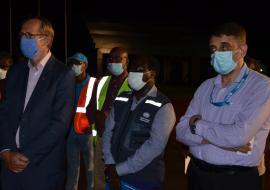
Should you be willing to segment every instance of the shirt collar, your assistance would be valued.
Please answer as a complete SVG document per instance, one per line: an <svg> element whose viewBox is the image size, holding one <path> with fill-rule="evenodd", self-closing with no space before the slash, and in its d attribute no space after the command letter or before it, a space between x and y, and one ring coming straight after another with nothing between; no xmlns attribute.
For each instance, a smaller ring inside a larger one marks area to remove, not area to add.
<svg viewBox="0 0 270 190"><path fill-rule="evenodd" d="M155 85L154 85L146 95L147 96L156 97L157 93L157 89Z"/></svg>
<svg viewBox="0 0 270 190"><path fill-rule="evenodd" d="M157 89L155 85L153 85L153 87L148 91L146 95L141 98L142 99L143 99L148 96L155 97L156 97L157 93Z"/></svg>
<svg viewBox="0 0 270 190"><path fill-rule="evenodd" d="M51 52L49 51L43 59L35 66L30 62L30 59L28 62L28 67L31 68L35 68L36 70L40 70L38 69L45 67L45 65L48 61L51 56Z"/></svg>
<svg viewBox="0 0 270 190"><path fill-rule="evenodd" d="M157 89L155 85L148 91L148 92L145 96L141 97L138 101L134 95L133 97L133 101L137 102L137 104L142 102L147 96L156 97L157 95Z"/></svg>
<svg viewBox="0 0 270 190"><path fill-rule="evenodd" d="M247 71L249 69L246 64L244 64L240 71L240 72L236 78L233 82L234 83L236 83L240 82L244 75ZM220 74L216 76L214 82L215 85L221 85L222 81L221 76Z"/></svg>
<svg viewBox="0 0 270 190"><path fill-rule="evenodd" d="M243 77L248 70L249 69L245 63L244 62L243 68L242 66L241 70L239 74L234 81L236 83L240 82Z"/></svg>

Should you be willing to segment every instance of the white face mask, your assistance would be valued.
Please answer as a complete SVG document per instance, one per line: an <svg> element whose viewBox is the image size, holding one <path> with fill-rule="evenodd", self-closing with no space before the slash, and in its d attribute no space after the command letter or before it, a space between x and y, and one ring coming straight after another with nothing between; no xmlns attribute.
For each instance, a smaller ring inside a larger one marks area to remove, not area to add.
<svg viewBox="0 0 270 190"><path fill-rule="evenodd" d="M135 90L136 91L137 91L143 88L146 84L147 83L143 81L143 77L144 73L142 72L129 72L128 77L128 82L131 88Z"/></svg>
<svg viewBox="0 0 270 190"><path fill-rule="evenodd" d="M73 64L72 69L75 73L75 75L76 77L80 75L81 73L82 75L82 65L74 65Z"/></svg>
<svg viewBox="0 0 270 190"><path fill-rule="evenodd" d="M5 79L6 78L7 70L3 70L5 69L0 68L0 79Z"/></svg>

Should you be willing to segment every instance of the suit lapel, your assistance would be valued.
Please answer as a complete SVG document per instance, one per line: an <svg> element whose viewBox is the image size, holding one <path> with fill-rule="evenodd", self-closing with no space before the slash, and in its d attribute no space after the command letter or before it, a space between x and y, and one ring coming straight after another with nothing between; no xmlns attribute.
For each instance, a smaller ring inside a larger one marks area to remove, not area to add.
<svg viewBox="0 0 270 190"><path fill-rule="evenodd" d="M28 80L29 72L28 61L22 64L24 65L23 67L23 71L21 71L21 73L20 77L18 81L19 83L20 81L21 85L17 85L18 87L22 87L18 89L17 93L20 94L20 99L18 107L20 111L21 110L23 113L25 99L26 95Z"/></svg>
<svg viewBox="0 0 270 190"><path fill-rule="evenodd" d="M27 112L34 104L34 102L39 100L40 99L39 96L41 96L46 90L49 84L50 84L51 78L54 62L54 58L55 57L51 56L46 64L38 81L36 85L28 102L28 103L25 108L24 112Z"/></svg>

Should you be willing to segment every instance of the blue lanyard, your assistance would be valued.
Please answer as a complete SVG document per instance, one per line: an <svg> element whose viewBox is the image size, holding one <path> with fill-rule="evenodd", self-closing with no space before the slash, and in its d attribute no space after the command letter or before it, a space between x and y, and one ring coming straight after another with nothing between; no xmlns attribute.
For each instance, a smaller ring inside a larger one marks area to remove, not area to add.
<svg viewBox="0 0 270 190"><path fill-rule="evenodd" d="M239 90L246 80L248 76L248 71L247 71L242 78L235 88L230 91L225 97L223 102L213 102L213 90L214 92L215 84L213 87L212 91L210 95L210 103L215 106L221 107L226 105L230 105L229 99Z"/></svg>

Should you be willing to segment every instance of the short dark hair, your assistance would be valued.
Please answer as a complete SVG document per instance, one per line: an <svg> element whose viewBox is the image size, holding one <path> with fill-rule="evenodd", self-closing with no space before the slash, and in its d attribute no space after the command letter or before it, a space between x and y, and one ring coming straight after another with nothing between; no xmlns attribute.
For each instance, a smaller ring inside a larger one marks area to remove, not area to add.
<svg viewBox="0 0 270 190"><path fill-rule="evenodd" d="M119 47L115 47L113 48L112 48L109 54L110 55L118 51L121 53L119 54L126 53L128 54L128 52L125 48Z"/></svg>
<svg viewBox="0 0 270 190"><path fill-rule="evenodd" d="M8 59L12 60L12 57L10 53L3 51L4 52L0 52L0 60L4 59Z"/></svg>
<svg viewBox="0 0 270 190"><path fill-rule="evenodd" d="M155 71L156 75L156 79L158 77L160 69L160 65L158 60L153 56L149 55L139 55L134 58L133 62L140 62L144 64L142 65L146 65L149 70Z"/></svg>
<svg viewBox="0 0 270 190"><path fill-rule="evenodd" d="M225 23L219 26L212 32L211 36L217 36L219 37L223 35L232 36L236 37L236 39L238 39L240 43L245 44L246 42L246 32L244 28L245 27L243 27L237 23L233 22L227 22L229 23Z"/></svg>
<svg viewBox="0 0 270 190"><path fill-rule="evenodd" d="M12 63L13 65L13 60L11 54L7 52L3 52L5 51L1 52L0 53L0 68L8 68ZM8 61L9 65L5 64L8 63L5 61Z"/></svg>

